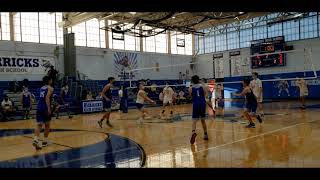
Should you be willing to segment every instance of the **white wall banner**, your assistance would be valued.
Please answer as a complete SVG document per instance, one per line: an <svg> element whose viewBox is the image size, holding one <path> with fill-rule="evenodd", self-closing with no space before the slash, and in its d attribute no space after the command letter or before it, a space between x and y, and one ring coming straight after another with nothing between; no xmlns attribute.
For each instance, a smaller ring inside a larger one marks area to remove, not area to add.
<svg viewBox="0 0 320 180"><path fill-rule="evenodd" d="M90 100L88 101L84 101L80 102L82 103L82 112L84 113L95 112L99 112L103 111L103 101L101 100Z"/></svg>
<svg viewBox="0 0 320 180"><path fill-rule="evenodd" d="M0 74L46 74L46 72L51 65L56 66L55 59L54 57L39 57L19 56L1 56L0 54Z"/></svg>
<svg viewBox="0 0 320 180"><path fill-rule="evenodd" d="M138 67L138 55L137 53L125 52L115 52L113 61L114 63L114 68L113 68L116 80L117 79L124 80L131 79L135 79L137 72L135 71L131 73L131 77L129 77L129 75L128 71L133 69L137 69Z"/></svg>

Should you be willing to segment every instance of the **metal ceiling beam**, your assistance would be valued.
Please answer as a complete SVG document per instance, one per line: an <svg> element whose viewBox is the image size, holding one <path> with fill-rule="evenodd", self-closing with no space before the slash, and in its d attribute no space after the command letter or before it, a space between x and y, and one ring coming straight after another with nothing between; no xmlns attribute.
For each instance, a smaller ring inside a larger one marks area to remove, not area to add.
<svg viewBox="0 0 320 180"><path fill-rule="evenodd" d="M64 20L63 23L62 23L65 28L71 27L81 23L98 17L102 14L105 14L101 12L97 12L95 13L76 13L78 14L72 13L66 13L66 18L68 18Z"/></svg>
<svg viewBox="0 0 320 180"><path fill-rule="evenodd" d="M140 15L136 15L131 18L124 20L119 21L115 20L116 21L118 22L114 24L111 25L114 26L120 25L124 23L133 23L137 21L143 17L146 16L154 14L152 12L150 13L144 13Z"/></svg>
<svg viewBox="0 0 320 180"><path fill-rule="evenodd" d="M264 12L256 12L254 13L250 13L246 15L239 15L238 17L239 20L233 18L229 19L218 19L220 20L215 19L209 20L194 26L195 29L198 30L208 28L214 26L222 25L222 24L234 22L236 21L248 19L268 14L270 13Z"/></svg>

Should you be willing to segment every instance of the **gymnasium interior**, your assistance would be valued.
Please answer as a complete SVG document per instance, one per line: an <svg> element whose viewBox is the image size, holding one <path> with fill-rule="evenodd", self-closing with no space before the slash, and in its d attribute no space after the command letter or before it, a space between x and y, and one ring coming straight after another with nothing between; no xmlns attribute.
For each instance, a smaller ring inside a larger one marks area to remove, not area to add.
<svg viewBox="0 0 320 180"><path fill-rule="evenodd" d="M107 12L0 12L0 168L252 168L303 168L320 166L320 93L320 12ZM58 120L53 114L50 127L50 145L37 151L32 145L34 130L36 125L37 105L40 96L39 90L42 86L42 79L53 68L56 72L53 96L59 96L63 85L68 84L69 96L65 99L69 109L61 108ZM197 138L194 144L189 143L192 131L192 98L189 93L190 81L193 75L206 79L211 94L218 84L222 86L222 102L219 113L213 114L211 108L206 108L206 119L209 140L204 140L201 122L197 124ZM252 78L252 72L257 72L263 88L263 123L256 122L255 128L245 128L248 122L242 115L245 102L244 97L236 97L233 93L242 91L244 78ZM101 93L110 76L116 79L112 91L112 109L110 118L113 128L104 124L101 129L97 122L104 114ZM147 96L156 104L145 103L145 107L150 115L141 123L137 123L140 113L136 106L138 86L141 81L145 83ZM174 90L173 115L167 113L162 118L161 113L163 104L160 95L167 83ZM21 102L23 87L27 87L32 96L32 107L27 119ZM298 79L304 79L308 93L305 97L306 105L301 109L301 90L296 83ZM6 98L12 103L9 113L5 109Z"/></svg>

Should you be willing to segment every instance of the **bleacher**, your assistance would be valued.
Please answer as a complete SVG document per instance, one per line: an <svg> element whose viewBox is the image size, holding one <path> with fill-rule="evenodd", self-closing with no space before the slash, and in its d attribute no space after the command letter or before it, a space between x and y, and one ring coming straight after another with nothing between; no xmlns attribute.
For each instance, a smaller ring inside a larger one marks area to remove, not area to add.
<svg viewBox="0 0 320 180"><path fill-rule="evenodd" d="M19 120L23 119L23 112L22 105L20 101L21 92L10 92L9 89L9 82L7 81L1 81L0 84L0 100L2 103L3 97L6 93L10 99L13 103L14 107L16 110L16 112L14 116L12 116L13 120ZM80 108L77 102L77 96L75 96L75 95L80 93L81 89L79 91L79 85L73 81L75 81L75 79L74 78L70 78L66 77L70 88L69 87L71 95L66 99L66 101L70 106L70 108L71 112L76 113L80 111ZM31 81L30 80L28 89L34 96L36 100L32 105L32 109L30 112L30 116L31 118L35 118L36 112L37 102L39 98L39 89L42 85L42 81ZM60 95L61 87L57 85L54 89L54 94L59 96ZM66 111L65 113L63 108L61 111L60 115L62 116L66 115ZM57 83L61 85L63 83ZM61 79L64 80L66 79Z"/></svg>
<svg viewBox="0 0 320 180"><path fill-rule="evenodd" d="M66 102L70 104L70 109L72 113L80 113L81 109L80 105L80 101L81 95L84 90L91 91L94 97L98 96L102 90L104 86L108 83L106 80L87 80L89 79L82 80L78 80L74 77L69 77L65 76L58 82L59 86L54 87L54 94L59 95L60 93L62 82L68 82L69 87L70 95ZM12 118L16 120L23 119L23 113L21 104L20 99L21 92L14 93L8 91L9 82L5 81L0 81L0 99L2 102L3 94L7 94L14 104L17 109L16 115ZM32 110L29 115L34 118L36 114L36 105L39 98L39 89L42 85L42 81L29 81L29 91L36 97L36 102L33 102ZM114 100L113 105L118 104L120 101L118 94L119 87L122 86L129 87L129 81L115 81L115 87L112 91L112 95ZM149 85L153 84L160 85L165 85L166 82L168 82L172 85L183 84L178 80L151 80ZM137 89L135 89L134 92L128 91L128 108L135 108L136 93ZM162 91L162 88L157 88L155 92L148 91L148 95L151 99L156 101L158 105L162 105L159 99L159 95ZM182 86L174 87L176 94L181 90L183 90L186 96L188 93L188 89ZM62 108L61 115L67 115ZM137 84L137 81L132 81L133 85Z"/></svg>

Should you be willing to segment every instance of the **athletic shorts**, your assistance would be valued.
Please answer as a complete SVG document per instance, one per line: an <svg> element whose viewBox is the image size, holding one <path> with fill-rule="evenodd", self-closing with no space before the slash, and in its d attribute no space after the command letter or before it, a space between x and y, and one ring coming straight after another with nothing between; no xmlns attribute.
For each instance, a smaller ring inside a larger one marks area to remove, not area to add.
<svg viewBox="0 0 320 180"><path fill-rule="evenodd" d="M56 101L58 105L64 105L63 101L59 99L59 100Z"/></svg>
<svg viewBox="0 0 320 180"><path fill-rule="evenodd" d="M165 105L169 103L171 104L173 101L173 99L165 98L164 97L163 104Z"/></svg>
<svg viewBox="0 0 320 180"><path fill-rule="evenodd" d="M29 110L31 106L29 105L31 104L22 104L23 111L24 110Z"/></svg>
<svg viewBox="0 0 320 180"><path fill-rule="evenodd" d="M193 103L192 119L195 120L197 120L201 118L205 118L206 116L206 102L201 102L203 103Z"/></svg>
<svg viewBox="0 0 320 180"><path fill-rule="evenodd" d="M36 122L39 124L43 124L47 123L51 121L51 115L48 115L48 111L46 110L37 110L36 117Z"/></svg>
<svg viewBox="0 0 320 180"><path fill-rule="evenodd" d="M262 103L263 101L263 96L259 97L261 98L257 98L257 102Z"/></svg>
<svg viewBox="0 0 320 180"><path fill-rule="evenodd" d="M136 103L136 107L140 110L144 107L144 104Z"/></svg>
<svg viewBox="0 0 320 180"><path fill-rule="evenodd" d="M224 108L224 99L220 98L218 99L216 99L217 108Z"/></svg>
<svg viewBox="0 0 320 180"><path fill-rule="evenodd" d="M112 103L111 101L107 101L105 100L103 101L104 105L104 110L107 111L111 111Z"/></svg>
<svg viewBox="0 0 320 180"><path fill-rule="evenodd" d="M257 103L248 103L245 105L245 109L250 113L256 113L257 107Z"/></svg>
<svg viewBox="0 0 320 180"><path fill-rule="evenodd" d="M301 92L300 90L300 97L304 97L308 96L308 91L303 91Z"/></svg>

